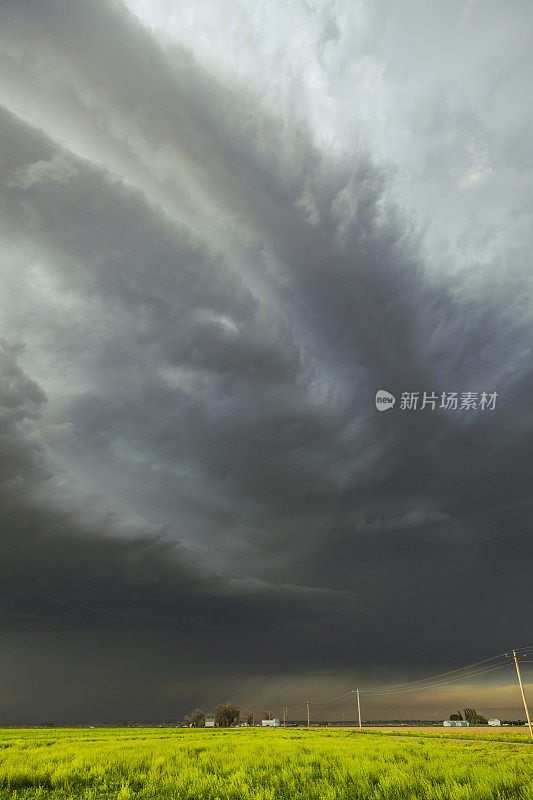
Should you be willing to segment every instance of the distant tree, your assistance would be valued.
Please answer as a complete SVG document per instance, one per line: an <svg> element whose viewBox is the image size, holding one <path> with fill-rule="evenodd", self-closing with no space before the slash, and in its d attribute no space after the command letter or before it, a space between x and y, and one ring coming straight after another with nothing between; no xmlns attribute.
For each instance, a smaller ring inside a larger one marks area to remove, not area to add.
<svg viewBox="0 0 533 800"><path fill-rule="evenodd" d="M487 719L483 716L479 714L472 708L465 708L463 711L464 715L464 719L468 721L472 725L483 725L488 724Z"/></svg>
<svg viewBox="0 0 533 800"><path fill-rule="evenodd" d="M244 722L249 726L253 726L254 722L254 714L251 712L247 712L244 717Z"/></svg>
<svg viewBox="0 0 533 800"><path fill-rule="evenodd" d="M227 702L226 703L217 705L214 712L215 720L215 724L219 727L228 727L238 724L240 717L240 709L234 702Z"/></svg>
<svg viewBox="0 0 533 800"><path fill-rule="evenodd" d="M463 720L463 717L459 711L455 712L457 713L452 713L449 718L450 720L461 721Z"/></svg>
<svg viewBox="0 0 533 800"><path fill-rule="evenodd" d="M192 723L192 719L191 716L187 715L186 714L183 720L183 724L189 727L190 727Z"/></svg>
<svg viewBox="0 0 533 800"><path fill-rule="evenodd" d="M190 720L191 718L191 726L197 728L204 727L205 723L205 714L203 710L199 709L195 709L192 714Z"/></svg>

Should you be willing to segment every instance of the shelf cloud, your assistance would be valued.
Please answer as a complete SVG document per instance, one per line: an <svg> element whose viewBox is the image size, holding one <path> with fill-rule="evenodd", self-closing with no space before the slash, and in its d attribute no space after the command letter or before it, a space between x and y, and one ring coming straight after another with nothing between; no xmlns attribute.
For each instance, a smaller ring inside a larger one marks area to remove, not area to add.
<svg viewBox="0 0 533 800"><path fill-rule="evenodd" d="M530 108L526 101L532 50L525 3L418 1L235 2L231 12L218 0L183 3L105 0L0 2L1 256L0 281L0 491L2 505L0 624L5 635L8 687L0 715L12 721L97 715L102 721L176 714L248 692L242 703L294 689L352 688L352 676L402 678L458 666L528 642L531 559L532 345ZM384 414L376 410L377 391L396 400ZM438 696L423 698L428 714L440 709Z"/></svg>

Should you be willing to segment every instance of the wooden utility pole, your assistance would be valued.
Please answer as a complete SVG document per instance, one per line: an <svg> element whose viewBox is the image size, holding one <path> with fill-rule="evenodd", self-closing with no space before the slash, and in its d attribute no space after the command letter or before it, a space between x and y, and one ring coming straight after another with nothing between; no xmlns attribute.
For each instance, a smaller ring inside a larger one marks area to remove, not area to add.
<svg viewBox="0 0 533 800"><path fill-rule="evenodd" d="M520 688L528 725L531 738L533 739L533 733L532 724L528 708L524 690L519 666L518 659L526 657L522 655L518 656L515 650L513 648L512 655L506 654L506 657L512 657L514 658L517 674Z"/></svg>
<svg viewBox="0 0 533 800"><path fill-rule="evenodd" d="M356 691L357 697L358 718L359 725L359 729L361 729L362 725L361 718L360 697L360 691L358 687Z"/></svg>
<svg viewBox="0 0 533 800"><path fill-rule="evenodd" d="M308 730L310 727L310 712L309 701L306 701L307 709L307 724Z"/></svg>
<svg viewBox="0 0 533 800"><path fill-rule="evenodd" d="M283 710L283 726L285 729L286 725L287 707L285 706Z"/></svg>

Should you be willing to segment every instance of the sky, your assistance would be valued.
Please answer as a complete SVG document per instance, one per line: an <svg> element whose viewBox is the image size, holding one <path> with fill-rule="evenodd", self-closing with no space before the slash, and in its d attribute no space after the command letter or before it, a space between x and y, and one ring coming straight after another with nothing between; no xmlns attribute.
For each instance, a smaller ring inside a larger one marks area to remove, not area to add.
<svg viewBox="0 0 533 800"><path fill-rule="evenodd" d="M333 720L341 705L319 704L363 686L366 717L446 717L459 706L512 716L520 698L511 661L487 675L460 673L455 683L381 695L371 689L425 678L532 644L533 289L531 275L533 185L531 84L533 77L531 6L526 0L178 0L0 0L0 501L0 723L173 719L229 699L255 711L300 708L307 698ZM392 408L375 403L380 390L394 396ZM533 694L533 670L524 662L524 677Z"/></svg>

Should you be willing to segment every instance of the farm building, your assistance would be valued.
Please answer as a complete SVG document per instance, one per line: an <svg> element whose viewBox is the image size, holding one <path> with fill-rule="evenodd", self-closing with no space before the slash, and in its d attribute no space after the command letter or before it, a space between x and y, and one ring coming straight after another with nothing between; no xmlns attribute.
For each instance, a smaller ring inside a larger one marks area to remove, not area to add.
<svg viewBox="0 0 533 800"><path fill-rule="evenodd" d="M280 725L280 720L279 718L275 718L273 719L265 719L261 721L261 725L264 727L279 727Z"/></svg>
<svg viewBox="0 0 533 800"><path fill-rule="evenodd" d="M501 721L500 720L495 718L492 718L488 720L488 725L491 726L499 726L501 725Z"/></svg>
<svg viewBox="0 0 533 800"><path fill-rule="evenodd" d="M205 727L215 727L215 721L214 717L206 717L205 720Z"/></svg>
<svg viewBox="0 0 533 800"><path fill-rule="evenodd" d="M467 727L471 724L468 721L464 720L444 720L443 724L444 726L453 727Z"/></svg>

